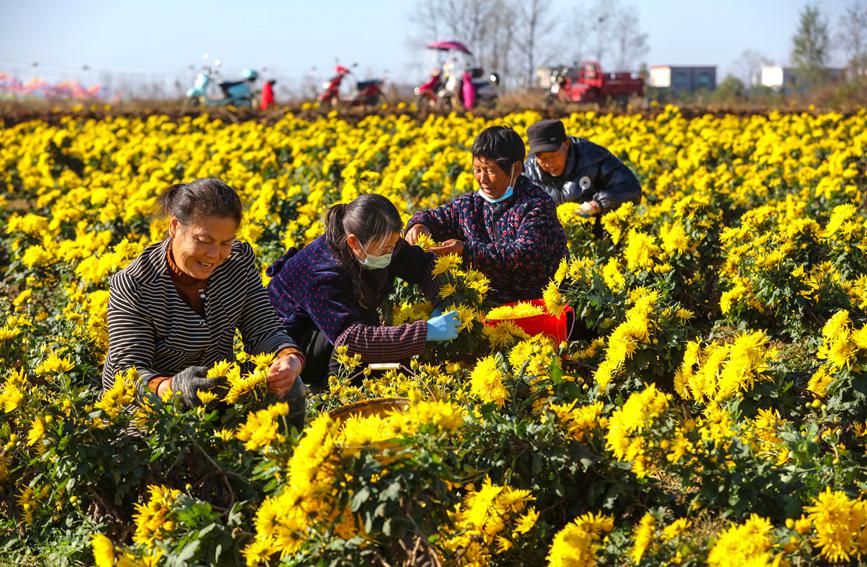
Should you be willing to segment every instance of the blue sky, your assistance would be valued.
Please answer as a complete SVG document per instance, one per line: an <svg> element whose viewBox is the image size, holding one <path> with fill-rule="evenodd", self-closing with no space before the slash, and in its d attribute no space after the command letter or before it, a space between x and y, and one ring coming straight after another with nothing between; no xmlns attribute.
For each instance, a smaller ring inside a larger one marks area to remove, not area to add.
<svg viewBox="0 0 867 567"><path fill-rule="evenodd" d="M89 83L98 79L100 69L128 73L130 77L175 77L186 79L191 73L188 65L200 63L204 51L223 60L226 77L235 74L245 67L268 68L271 74L292 81L307 75L322 79L329 75L337 55L343 63L357 61L361 75L388 70L390 77L412 82L425 72L424 55L409 47L407 40L412 31L407 15L414 5L413 0L356 0L228 2L223 0L0 0L0 71L15 71L25 79L36 73L50 79L77 78ZM650 36L649 64L716 64L721 79L744 49L757 49L777 62L786 63L802 0L622 0L622 4L637 6L642 27ZM818 5L835 29L840 15L855 0L818 0ZM582 4L582 0L554 0L566 21L569 9ZM34 71L31 62L41 62ZM93 71L80 70L87 64Z"/></svg>

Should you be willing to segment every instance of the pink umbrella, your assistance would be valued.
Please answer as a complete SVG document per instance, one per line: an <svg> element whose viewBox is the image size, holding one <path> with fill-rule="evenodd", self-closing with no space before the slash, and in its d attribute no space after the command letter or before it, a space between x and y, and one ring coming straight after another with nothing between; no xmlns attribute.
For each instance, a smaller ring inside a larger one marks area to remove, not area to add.
<svg viewBox="0 0 867 567"><path fill-rule="evenodd" d="M464 53L468 55L472 55L471 51L462 43L455 41L438 41L427 44L427 49L434 49L442 51L456 50Z"/></svg>

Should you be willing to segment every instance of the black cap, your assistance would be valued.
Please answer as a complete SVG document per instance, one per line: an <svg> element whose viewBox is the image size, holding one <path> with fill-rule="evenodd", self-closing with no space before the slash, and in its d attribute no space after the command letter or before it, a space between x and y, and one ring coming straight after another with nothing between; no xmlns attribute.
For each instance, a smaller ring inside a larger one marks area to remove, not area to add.
<svg viewBox="0 0 867 567"><path fill-rule="evenodd" d="M538 122L530 126L527 131L530 149L530 153L550 152L559 149L566 139L565 128L561 120L553 119L546 119Z"/></svg>

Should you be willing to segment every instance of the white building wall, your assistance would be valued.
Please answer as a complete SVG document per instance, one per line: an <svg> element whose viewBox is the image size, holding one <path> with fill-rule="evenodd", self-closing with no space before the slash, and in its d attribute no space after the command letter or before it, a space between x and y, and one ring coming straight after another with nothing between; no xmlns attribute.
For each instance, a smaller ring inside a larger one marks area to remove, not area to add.
<svg viewBox="0 0 867 567"><path fill-rule="evenodd" d="M784 87L786 71L782 66L774 65L763 65L760 72L760 84L767 87L778 89Z"/></svg>
<svg viewBox="0 0 867 567"><path fill-rule="evenodd" d="M656 88L671 88L671 68L669 67L655 66L650 68L649 81L649 86Z"/></svg>

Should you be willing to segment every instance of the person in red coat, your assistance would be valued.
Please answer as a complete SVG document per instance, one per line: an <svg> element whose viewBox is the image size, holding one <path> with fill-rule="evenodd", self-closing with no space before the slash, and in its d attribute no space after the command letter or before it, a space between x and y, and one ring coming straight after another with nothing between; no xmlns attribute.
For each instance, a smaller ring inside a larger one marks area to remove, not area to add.
<svg viewBox="0 0 867 567"><path fill-rule="evenodd" d="M277 80L271 79L264 84L262 91L260 109L264 111L275 105L275 100L274 96L273 87Z"/></svg>

